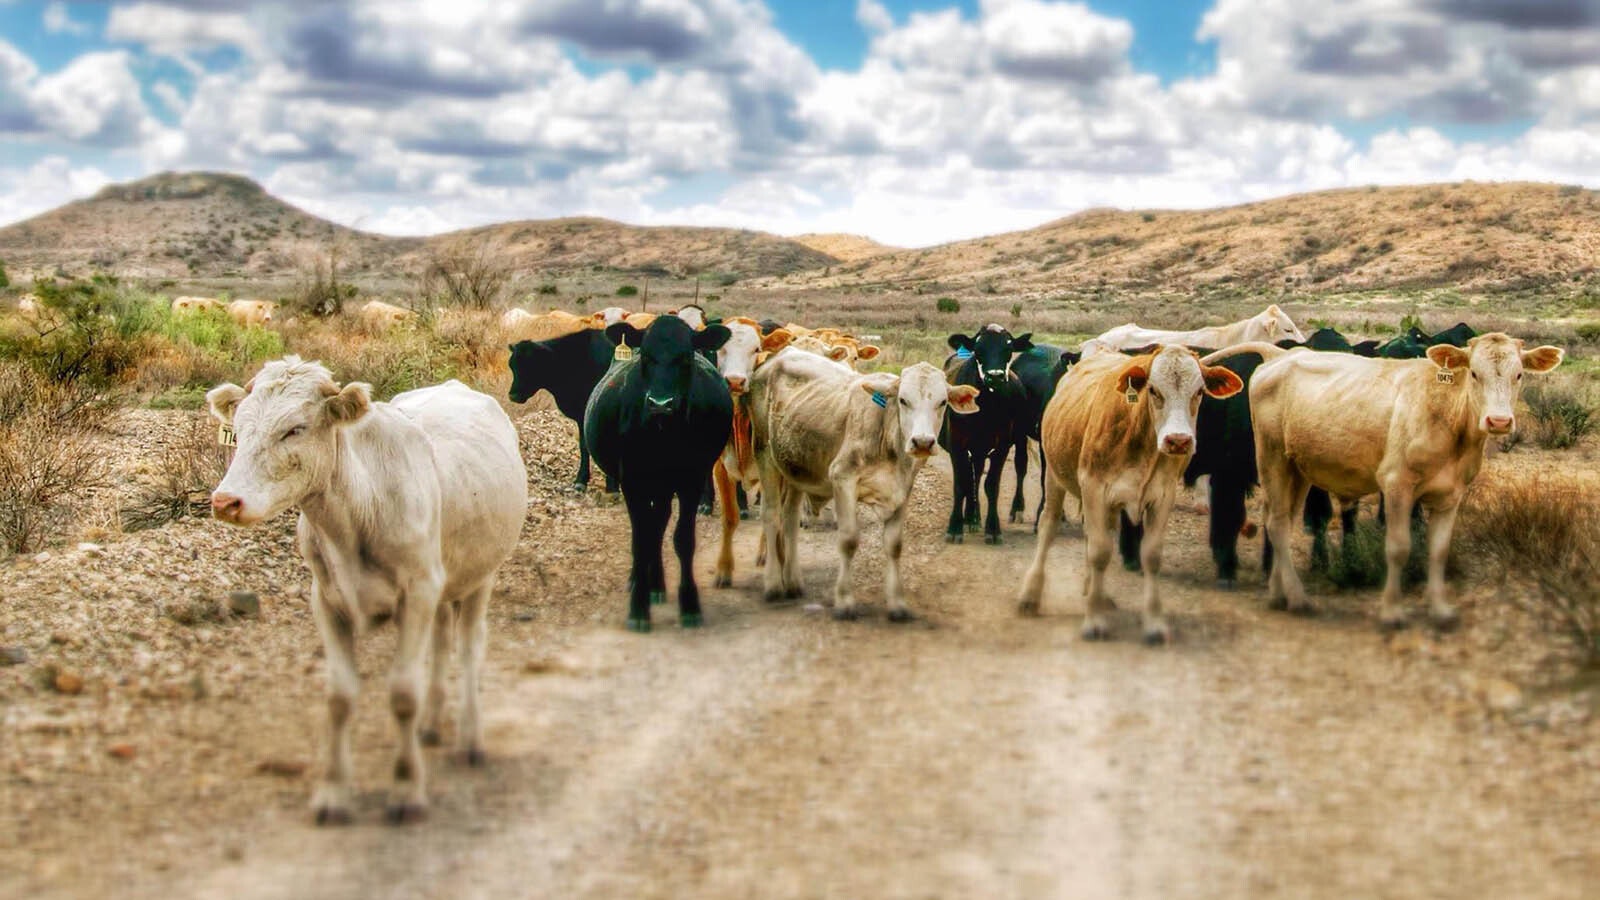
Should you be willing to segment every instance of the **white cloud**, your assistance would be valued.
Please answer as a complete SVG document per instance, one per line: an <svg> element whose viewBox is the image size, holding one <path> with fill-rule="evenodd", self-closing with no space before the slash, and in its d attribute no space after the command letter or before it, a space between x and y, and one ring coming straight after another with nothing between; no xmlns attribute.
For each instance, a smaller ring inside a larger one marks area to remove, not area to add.
<svg viewBox="0 0 1600 900"><path fill-rule="evenodd" d="M59 0L54 0L46 6L42 15L42 24L47 32L53 34L67 34L80 36L88 34L91 29L87 24L78 22L72 19L64 3Z"/></svg>
<svg viewBox="0 0 1600 900"><path fill-rule="evenodd" d="M148 115L137 82L129 69L129 56L123 51L93 52L80 55L59 71L41 76L34 63L14 47L0 39L0 134L35 140L57 139L79 144L112 147L135 145L154 126Z"/></svg>
<svg viewBox="0 0 1600 900"><path fill-rule="evenodd" d="M891 30L894 26L894 20L888 9L876 0L858 0L855 17L858 24L870 33L881 33Z"/></svg>
<svg viewBox="0 0 1600 900"><path fill-rule="evenodd" d="M63 156L48 156L25 168L0 168L0 222L12 222L30 217L60 205L64 200L89 195L112 180L103 172L93 166L75 167Z"/></svg>
<svg viewBox="0 0 1600 900"><path fill-rule="evenodd" d="M257 33L246 14L215 9L186 9L154 2L138 2L111 7L104 35L109 40L141 45L156 54L186 60L191 53L231 45L255 56L262 52Z"/></svg>

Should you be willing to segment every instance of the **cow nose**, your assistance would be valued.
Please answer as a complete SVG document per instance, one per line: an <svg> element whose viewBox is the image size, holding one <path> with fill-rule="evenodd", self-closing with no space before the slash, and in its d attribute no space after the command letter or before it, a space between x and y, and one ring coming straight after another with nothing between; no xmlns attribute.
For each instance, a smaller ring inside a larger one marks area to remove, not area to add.
<svg viewBox="0 0 1600 900"><path fill-rule="evenodd" d="M676 405L674 398L670 397L660 399L646 395L647 412L652 415L663 415L672 413Z"/></svg>
<svg viewBox="0 0 1600 900"><path fill-rule="evenodd" d="M211 503L214 517L224 521L237 522L242 512L243 500L239 496L221 492L217 492L212 494Z"/></svg>
<svg viewBox="0 0 1600 900"><path fill-rule="evenodd" d="M737 376L729 376L725 379L731 392L736 394L743 393L746 388L746 378Z"/></svg>
<svg viewBox="0 0 1600 900"><path fill-rule="evenodd" d="M1510 416L1488 416L1486 419L1487 430L1492 433L1499 434L1509 433L1512 429L1514 419Z"/></svg>
<svg viewBox="0 0 1600 900"><path fill-rule="evenodd" d="M1189 435L1174 434L1164 437L1162 444L1162 451L1171 454L1180 454L1189 452L1192 448L1194 443L1193 437Z"/></svg>
<svg viewBox="0 0 1600 900"><path fill-rule="evenodd" d="M911 441L913 452L920 453L931 453L935 443L935 437L916 436L912 438Z"/></svg>

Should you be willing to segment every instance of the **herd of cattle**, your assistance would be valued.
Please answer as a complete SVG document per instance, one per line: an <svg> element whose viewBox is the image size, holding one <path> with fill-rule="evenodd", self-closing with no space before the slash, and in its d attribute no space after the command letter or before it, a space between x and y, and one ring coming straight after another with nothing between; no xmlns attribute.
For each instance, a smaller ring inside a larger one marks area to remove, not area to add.
<svg viewBox="0 0 1600 900"><path fill-rule="evenodd" d="M1378 617L1385 628L1404 624L1399 582L1414 508L1427 510L1429 615L1441 627L1456 620L1444 585L1444 565L1457 508L1480 467L1487 438L1511 432L1523 373L1553 370L1564 353L1466 327L1355 345L1328 328L1307 336L1276 306L1229 326L1180 333L1121 325L1070 351L992 325L951 337L943 368L920 362L895 373L858 371L880 348L846 332L737 317L712 322L698 305L657 315L610 309L592 314L508 312L512 402L546 389L579 429L578 485L589 482L591 459L624 498L633 537L627 627L648 632L651 606L667 599L662 542L677 499L678 610L683 628L704 623L693 568L696 511L717 497L723 521L716 584L732 584L732 537L743 512L760 497L764 598L773 601L801 596L797 537L803 504L813 516L833 504L840 560L831 600L836 618L857 617L852 575L862 505L876 509L883 523L886 607L891 621L909 620L900 572L904 517L916 474L940 445L951 454L954 487L946 540L979 530L998 544L1000 472L1012 456L1018 481L1009 516L1019 522L1030 439L1040 444L1042 490L1035 555L1017 594L1019 611L1038 612L1048 557L1069 493L1078 500L1087 545L1085 639L1109 637L1111 603L1104 581L1120 521L1124 564L1143 571L1143 638L1153 645L1171 640L1158 593L1162 547L1180 479L1209 478L1212 551L1222 585L1233 585L1247 493L1264 487L1270 600L1277 609L1313 610L1287 549L1294 517L1304 514L1320 554L1336 497L1351 517L1361 498L1378 494L1386 517L1388 573ZM266 365L244 388L225 383L208 393L209 407L237 443L234 458L211 500L216 517L245 526L299 506L298 543L312 573L312 605L326 650L331 738L313 805L319 823L350 817L349 728L357 684L353 642L366 623L396 618L400 633L389 679L390 705L401 736L389 817L404 822L424 812L421 742L437 741L453 630L464 658L458 748L470 764L483 759L476 701L488 602L497 570L516 543L528 494L515 430L499 403L454 381L374 403L365 384L338 385L324 367L292 356Z"/></svg>

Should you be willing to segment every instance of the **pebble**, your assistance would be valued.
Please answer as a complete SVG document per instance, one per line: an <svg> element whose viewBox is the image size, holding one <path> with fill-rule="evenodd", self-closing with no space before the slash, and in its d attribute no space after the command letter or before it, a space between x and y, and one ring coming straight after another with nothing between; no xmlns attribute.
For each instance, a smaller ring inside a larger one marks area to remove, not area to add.
<svg viewBox="0 0 1600 900"><path fill-rule="evenodd" d="M1484 702L1491 710L1504 714L1517 710L1523 705L1523 693L1514 683L1501 679L1491 679L1482 684L1482 694Z"/></svg>
<svg viewBox="0 0 1600 900"><path fill-rule="evenodd" d="M33 556L33 562L42 564L47 562L52 558L52 554L48 551L43 551Z"/></svg>
<svg viewBox="0 0 1600 900"><path fill-rule="evenodd" d="M227 606L230 612L238 616L254 618L258 617L260 612L260 604L259 597L255 592L247 591L231 591L227 596Z"/></svg>
<svg viewBox="0 0 1600 900"><path fill-rule="evenodd" d="M108 750L109 755L117 759L128 760L133 758L136 754L136 749L132 744L126 743L120 743L109 746Z"/></svg>
<svg viewBox="0 0 1600 900"><path fill-rule="evenodd" d="M812 614L817 614L824 611L824 606L819 603L807 603L802 608L805 613Z"/></svg>
<svg viewBox="0 0 1600 900"><path fill-rule="evenodd" d="M78 695L84 690L84 681L82 677L71 671L63 670L57 672L53 680L53 687L57 692L68 695Z"/></svg>
<svg viewBox="0 0 1600 900"><path fill-rule="evenodd" d="M28 660L28 653L23 647L17 646L0 647L0 666L11 666L23 664Z"/></svg>
<svg viewBox="0 0 1600 900"><path fill-rule="evenodd" d="M101 545L90 542L82 542L77 545L77 550L92 557L98 557L103 555L103 549Z"/></svg>
<svg viewBox="0 0 1600 900"><path fill-rule="evenodd" d="M298 760L272 759L268 758L258 763L255 770L257 774L273 775L282 777L295 778L302 776L307 769L307 763Z"/></svg>

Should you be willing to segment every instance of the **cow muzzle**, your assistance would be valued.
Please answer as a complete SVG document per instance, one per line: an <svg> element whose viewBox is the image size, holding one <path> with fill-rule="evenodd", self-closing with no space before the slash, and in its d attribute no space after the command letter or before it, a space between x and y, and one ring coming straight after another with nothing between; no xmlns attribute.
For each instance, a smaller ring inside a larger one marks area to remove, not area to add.
<svg viewBox="0 0 1600 900"><path fill-rule="evenodd" d="M211 499L211 505L214 518L235 524L243 524L244 504L243 498L233 494L218 491L213 493Z"/></svg>
<svg viewBox="0 0 1600 900"><path fill-rule="evenodd" d="M657 417L670 415L676 411L678 404L676 398L671 397L663 398L652 397L647 394L645 399L646 412L648 417Z"/></svg>
<svg viewBox="0 0 1600 900"><path fill-rule="evenodd" d="M747 389L747 382L746 378L738 376L727 376L726 381L731 394L738 395L745 393Z"/></svg>
<svg viewBox="0 0 1600 900"><path fill-rule="evenodd" d="M911 438L909 442L911 455L921 458L925 458L931 456L936 442L936 438L929 436L917 436Z"/></svg>
<svg viewBox="0 0 1600 900"><path fill-rule="evenodd" d="M1170 434L1163 437L1160 444L1160 452L1171 455L1183 455L1192 452L1194 447L1194 436L1185 434Z"/></svg>
<svg viewBox="0 0 1600 900"><path fill-rule="evenodd" d="M1491 415L1485 417L1484 424L1486 432L1495 435L1505 435L1512 432L1514 425L1514 418L1510 416L1497 416Z"/></svg>
<svg viewBox="0 0 1600 900"><path fill-rule="evenodd" d="M1004 386L1007 381L1007 371L1003 369L990 369L984 371L983 379L985 386L991 389L995 389Z"/></svg>

